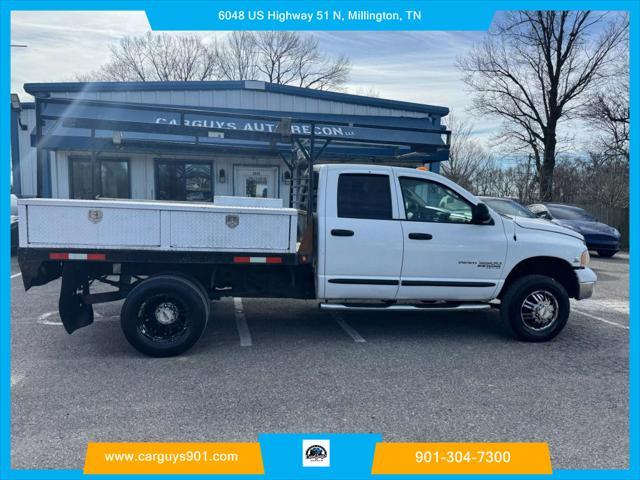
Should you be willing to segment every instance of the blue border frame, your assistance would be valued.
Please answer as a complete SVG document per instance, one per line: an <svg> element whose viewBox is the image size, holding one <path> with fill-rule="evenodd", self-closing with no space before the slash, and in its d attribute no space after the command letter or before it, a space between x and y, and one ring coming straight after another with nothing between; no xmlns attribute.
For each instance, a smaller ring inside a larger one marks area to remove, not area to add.
<svg viewBox="0 0 640 480"><path fill-rule="evenodd" d="M388 11L423 10L423 20L413 23L410 28L416 30L486 30L495 11L516 9L625 10L629 12L631 23L630 51L631 65L630 103L632 111L631 134L630 199L630 250L635 252L638 245L640 196L638 163L640 158L636 144L639 138L637 115L639 104L640 4L637 0L495 0L491 1L455 0L412 1L408 0L369 0L366 4L369 10ZM407 30L408 24L398 25L363 21L350 24L329 21L322 24L303 24L241 21L224 22L218 21L215 12L220 9L247 9L266 8L267 0L260 3L250 0L155 0L95 0L90 3L80 0L62 0L54 2L43 0L1 0L0 6L0 98L8 99L10 87L10 14L12 10L145 10L153 29L179 30L288 29L323 30ZM9 161L5 161L0 173L0 217L6 219L1 222L0 241L3 253L0 257L0 368L1 376L0 407L0 479L66 479L95 478L105 479L136 478L150 478L150 476L86 476L79 470L11 470L10 461L10 287L9 225L10 205L9 199L10 179ZM640 298L637 277L640 267L640 258L632 254L630 258L630 350L629 361L630 373L629 470L555 470L552 476L517 476L505 475L498 478L608 480L640 479L639 407L640 379L638 374L640 365L640 333L636 326L638 319L637 303ZM326 0L282 0L268 6L279 10L302 11L323 10L329 8ZM10 102L0 102L0 144L2 148L2 158L10 159ZM362 9L364 4L355 0L342 0L331 4L332 9ZM207 476L208 478L241 479L266 477L242 476ZM434 477L453 480L470 477L455 475ZM262 437L265 466L268 453L264 448L267 439ZM193 476L177 475L164 478L193 478ZM390 475L390 479L403 477Z"/></svg>

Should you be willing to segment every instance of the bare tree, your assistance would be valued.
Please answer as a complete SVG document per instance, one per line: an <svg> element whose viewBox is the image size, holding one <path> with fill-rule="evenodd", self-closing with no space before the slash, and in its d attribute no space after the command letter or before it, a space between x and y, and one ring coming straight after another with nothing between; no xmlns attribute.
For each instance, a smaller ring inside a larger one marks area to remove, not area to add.
<svg viewBox="0 0 640 480"><path fill-rule="evenodd" d="M94 72L78 76L78 80L135 81L161 81L176 80L180 81L217 79L236 80L263 80L274 83L319 89L339 89L347 81L350 70L349 59L343 55L332 59L322 52L317 39L311 35L295 32L257 32L235 31L219 41L206 42L201 36L150 32L145 35L124 37L119 43L111 47L111 59Z"/></svg>
<svg viewBox="0 0 640 480"><path fill-rule="evenodd" d="M257 64L257 69L270 83L288 84L295 81L297 74L297 59L302 53L303 47L299 37L295 32L277 31L258 32L254 37L259 60Z"/></svg>
<svg viewBox="0 0 640 480"><path fill-rule="evenodd" d="M249 78L276 83L316 89L339 89L347 81L350 70L350 64L347 57L330 58L322 52L317 39L310 35L297 32L271 31L259 32L234 32L217 47L220 77L226 79L242 79Z"/></svg>
<svg viewBox="0 0 640 480"><path fill-rule="evenodd" d="M459 184L465 188L472 189L476 175L488 166L491 160L491 156L478 139L474 137L474 126L470 123L451 112L448 116L446 121L448 129L452 131L449 157L449 161L442 163L441 170L443 175Z"/></svg>
<svg viewBox="0 0 640 480"><path fill-rule="evenodd" d="M246 80L257 79L257 75L258 71L256 65L257 59L257 55L255 47L255 38L253 33L244 31L233 31L224 42L218 44L215 49L217 78L228 80Z"/></svg>
<svg viewBox="0 0 640 480"><path fill-rule="evenodd" d="M612 156L606 153L595 151L590 151L586 159L582 161L582 181L576 182L585 187L580 192L581 202L592 203L607 207L629 207L629 161L622 156Z"/></svg>
<svg viewBox="0 0 640 480"><path fill-rule="evenodd" d="M505 126L504 137L530 150L536 162L541 198L547 201L552 199L553 191L552 187L558 140L558 127L561 122L574 116L583 104L589 91L602 81L615 50L625 37L628 24L627 17L618 14L596 13L588 11L518 11L504 13L494 26L485 40L473 48L470 53L457 61L465 82L474 94L473 107L477 112L502 119Z"/></svg>
<svg viewBox="0 0 640 480"><path fill-rule="evenodd" d="M618 55L611 74L603 85L590 96L583 112L583 116L589 123L595 134L595 147L605 156L620 158L629 162L629 125L630 119L629 96L629 73L628 52L625 47Z"/></svg>
<svg viewBox="0 0 640 480"><path fill-rule="evenodd" d="M356 88L347 90L347 93L350 93L354 95L365 96L376 98L382 97L380 91L373 86L363 87L365 86L361 86Z"/></svg>
<svg viewBox="0 0 640 480"><path fill-rule="evenodd" d="M111 59L95 71L78 77L81 80L121 81L165 81L174 80L183 81L212 79L217 75L215 49L210 45L205 43L201 37L196 35L172 35L165 33L158 34L149 32L145 35L124 37L119 43L111 47Z"/></svg>

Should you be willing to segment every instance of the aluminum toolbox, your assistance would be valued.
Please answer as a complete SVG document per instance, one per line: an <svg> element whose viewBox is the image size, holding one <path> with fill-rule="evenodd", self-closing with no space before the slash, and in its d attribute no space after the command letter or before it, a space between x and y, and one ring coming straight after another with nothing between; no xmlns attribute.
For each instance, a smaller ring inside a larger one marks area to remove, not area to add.
<svg viewBox="0 0 640 480"><path fill-rule="evenodd" d="M218 251L278 253L296 253L298 211L294 209L220 205L200 203L117 200L20 199L19 204L20 247L86 249L128 249L171 251Z"/></svg>

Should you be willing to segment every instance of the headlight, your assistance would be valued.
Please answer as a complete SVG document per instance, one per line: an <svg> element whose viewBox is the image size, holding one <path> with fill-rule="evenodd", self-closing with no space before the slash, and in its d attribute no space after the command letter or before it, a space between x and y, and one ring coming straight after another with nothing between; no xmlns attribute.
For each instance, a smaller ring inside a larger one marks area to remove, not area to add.
<svg viewBox="0 0 640 480"><path fill-rule="evenodd" d="M590 259L589 251L588 250L584 250L581 255L580 260L580 266L582 267L586 267L589 265Z"/></svg>

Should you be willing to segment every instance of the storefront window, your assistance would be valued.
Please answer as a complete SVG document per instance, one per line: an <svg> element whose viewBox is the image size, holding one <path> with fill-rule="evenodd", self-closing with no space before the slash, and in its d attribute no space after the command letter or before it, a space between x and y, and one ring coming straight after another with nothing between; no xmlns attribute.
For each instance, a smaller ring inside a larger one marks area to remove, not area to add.
<svg viewBox="0 0 640 480"><path fill-rule="evenodd" d="M209 202L213 201L213 169L211 163L197 162L185 162L173 160L158 160L156 164L156 199L163 200Z"/></svg>
<svg viewBox="0 0 640 480"><path fill-rule="evenodd" d="M96 197L109 198L131 198L130 187L129 161L125 159L100 159L96 161L96 182L97 192L92 187L91 160L87 158L70 158L70 197L77 199L91 199Z"/></svg>

